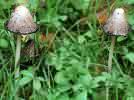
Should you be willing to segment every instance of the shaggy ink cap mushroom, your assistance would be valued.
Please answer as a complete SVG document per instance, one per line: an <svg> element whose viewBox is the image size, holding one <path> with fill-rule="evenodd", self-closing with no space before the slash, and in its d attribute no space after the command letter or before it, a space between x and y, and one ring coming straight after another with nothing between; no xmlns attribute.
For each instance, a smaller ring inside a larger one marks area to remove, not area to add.
<svg viewBox="0 0 134 100"><path fill-rule="evenodd" d="M33 22L33 18L30 12L25 6L21 5L17 7L16 7L14 11L11 15L11 19L10 17L9 21L7 21L6 26L9 31L20 34L24 35L38 31L37 30L37 25Z"/></svg>
<svg viewBox="0 0 134 100"><path fill-rule="evenodd" d="M124 9L120 8L116 8L118 9L115 9L112 15L111 17L110 15L110 19L109 17L105 25L104 26L104 30L107 34L108 32L108 35L113 35L117 36L115 35L119 36L117 35L122 36L126 36L128 32L128 25L125 15Z"/></svg>

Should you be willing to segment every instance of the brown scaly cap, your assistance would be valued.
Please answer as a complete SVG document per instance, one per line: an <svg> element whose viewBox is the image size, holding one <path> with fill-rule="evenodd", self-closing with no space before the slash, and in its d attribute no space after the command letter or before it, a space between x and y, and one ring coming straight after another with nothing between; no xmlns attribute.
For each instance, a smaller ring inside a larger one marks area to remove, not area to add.
<svg viewBox="0 0 134 100"><path fill-rule="evenodd" d="M122 8L119 8L115 9L111 17L109 18L104 26L104 31L110 35L117 35L126 36L128 32L128 24L126 19L124 10Z"/></svg>
<svg viewBox="0 0 134 100"><path fill-rule="evenodd" d="M6 26L9 31L16 33L23 34L23 35L26 34L32 33L36 31L37 29L37 25L33 22L33 18L31 14L30 13L30 12L25 6L21 5L17 7L16 7L14 11L11 15L11 19L10 17L9 21L7 21Z"/></svg>

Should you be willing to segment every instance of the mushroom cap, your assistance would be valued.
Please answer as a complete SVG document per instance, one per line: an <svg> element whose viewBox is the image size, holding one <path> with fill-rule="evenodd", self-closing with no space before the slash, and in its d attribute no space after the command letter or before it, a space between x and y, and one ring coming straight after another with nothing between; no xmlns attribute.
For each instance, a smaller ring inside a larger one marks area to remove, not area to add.
<svg viewBox="0 0 134 100"><path fill-rule="evenodd" d="M125 15L124 9L120 8L116 8L118 9L115 9L112 15L112 16L109 17L105 25L104 26L104 31L110 35L117 35L126 36L128 32L128 25Z"/></svg>
<svg viewBox="0 0 134 100"><path fill-rule="evenodd" d="M25 6L21 5L17 7L16 7L14 11L11 15L11 19L10 17L9 21L7 21L6 26L8 30L13 32L16 33L23 34L23 35L35 32L36 30L37 32L37 25L33 22L33 18L31 14L30 13L30 12Z"/></svg>

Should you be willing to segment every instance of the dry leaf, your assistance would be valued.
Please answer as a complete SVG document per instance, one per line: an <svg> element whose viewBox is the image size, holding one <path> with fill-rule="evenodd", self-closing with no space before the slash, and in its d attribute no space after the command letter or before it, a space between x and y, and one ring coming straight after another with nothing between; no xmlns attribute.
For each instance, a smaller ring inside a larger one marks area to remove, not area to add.
<svg viewBox="0 0 134 100"><path fill-rule="evenodd" d="M97 14L97 18L99 22L99 24L104 25L106 22L108 18L107 14L107 10L105 9L103 10L98 12Z"/></svg>

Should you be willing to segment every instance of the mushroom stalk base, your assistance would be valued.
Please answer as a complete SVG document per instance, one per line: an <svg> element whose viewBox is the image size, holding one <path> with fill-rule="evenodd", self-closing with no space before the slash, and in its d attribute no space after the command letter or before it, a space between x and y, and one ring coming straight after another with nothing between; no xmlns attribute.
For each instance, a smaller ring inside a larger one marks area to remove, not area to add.
<svg viewBox="0 0 134 100"><path fill-rule="evenodd" d="M17 35L17 38L16 49L15 62L15 77L16 79L19 75L19 69L20 65L19 62L20 58L21 46L21 35Z"/></svg>
<svg viewBox="0 0 134 100"><path fill-rule="evenodd" d="M108 73L110 74L112 70L112 61L114 49L116 36L115 38L115 36L112 36L112 39L110 48L109 52L108 65ZM109 83L107 83L106 92L106 100L109 100L109 91L110 93L109 88Z"/></svg>

